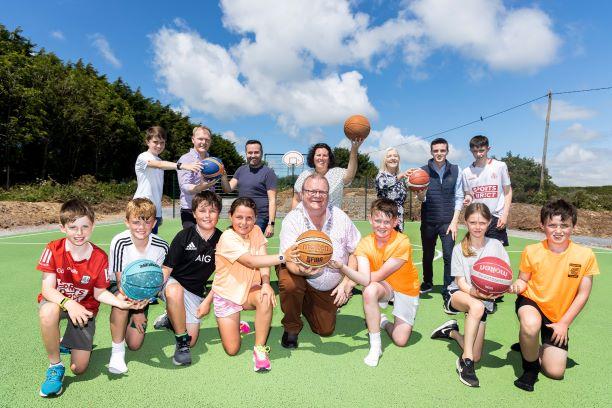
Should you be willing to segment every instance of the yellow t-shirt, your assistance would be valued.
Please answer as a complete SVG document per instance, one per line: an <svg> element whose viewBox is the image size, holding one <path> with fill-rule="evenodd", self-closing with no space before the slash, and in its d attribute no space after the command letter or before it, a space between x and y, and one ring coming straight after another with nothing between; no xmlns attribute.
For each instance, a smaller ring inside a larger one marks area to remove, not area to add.
<svg viewBox="0 0 612 408"><path fill-rule="evenodd" d="M566 250L560 254L552 252L548 247L547 240L536 244L528 245L522 253L519 269L521 272L530 273L531 277L527 283L527 289L521 294L534 301L539 307L547 318L554 322L558 322L566 312L575 298L582 278L586 276L596 275L600 273L596 259L591 249L571 242Z"/></svg>
<svg viewBox="0 0 612 408"><path fill-rule="evenodd" d="M255 226L246 239L242 237L231 228L223 232L216 247L215 262L216 269L212 286L212 290L218 295L235 303L241 305L246 302L250 289L254 285L261 284L261 275L258 268L249 268L241 264L236 260L241 256L248 253L255 255L266 255L266 245L267 241L259 227Z"/></svg>
<svg viewBox="0 0 612 408"><path fill-rule="evenodd" d="M385 280L395 291L411 296L419 296L419 283L418 272L412 260L412 247L409 239L406 235L401 234L394 230L387 244L383 248L378 248L376 244L376 239L373 233L361 239L355 251L355 256L359 256L366 257L370 264L370 270L375 271L381 268L386 261L391 258L400 259L406 261L397 271L388 276Z"/></svg>

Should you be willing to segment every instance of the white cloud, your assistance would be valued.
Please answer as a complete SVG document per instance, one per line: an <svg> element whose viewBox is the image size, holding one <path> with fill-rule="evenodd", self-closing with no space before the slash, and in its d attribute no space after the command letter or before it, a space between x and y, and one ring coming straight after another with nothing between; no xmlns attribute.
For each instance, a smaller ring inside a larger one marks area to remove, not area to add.
<svg viewBox="0 0 612 408"><path fill-rule="evenodd" d="M65 41L65 36L62 31L58 30L55 30L50 32L50 34L52 38L63 41L64 39Z"/></svg>
<svg viewBox="0 0 612 408"><path fill-rule="evenodd" d="M563 139L574 141L582 141L582 142L594 140L599 138L602 136L600 132L584 127L581 123L574 123L561 133L560 136Z"/></svg>
<svg viewBox="0 0 612 408"><path fill-rule="evenodd" d="M100 33L96 33L88 37L92 40L92 44L98 51L103 58L115 68L120 68L122 65L121 61L116 57L107 39Z"/></svg>
<svg viewBox="0 0 612 408"><path fill-rule="evenodd" d="M506 9L501 1L471 0L460 2L449 0L417 0L403 4L397 15L373 24L369 15L355 10L355 2L347 0L280 1L274 0L221 0L223 26L238 39L235 43L223 46L211 42L189 27L183 19L174 19L174 27L163 27L151 35L158 78L167 93L189 108L224 119L240 116L270 115L289 136L297 137L304 128L337 124L351 114L362 113L375 120L377 113L369 98L361 69L380 71L400 56L412 71L412 77L421 80L429 77L423 64L434 52L452 50L470 60L472 79L482 78L491 70L534 71L554 61L560 41L552 29L551 21L545 13L535 8Z"/></svg>
<svg viewBox="0 0 612 408"><path fill-rule="evenodd" d="M426 140L414 135L404 135L400 129L394 126L388 126L381 130L372 130L365 142L360 146L360 153L369 154L370 159L378 166L385 154L385 150L389 147L395 147L398 151L401 161L401 168L406 169L412 167L419 167L426 163L431 158L430 147L430 140ZM464 157L464 153L456 148L451 144L449 148L448 160L456 164ZM338 146L347 148L351 148L348 139L343 139Z"/></svg>
<svg viewBox="0 0 612 408"><path fill-rule="evenodd" d="M610 174L612 174L612 162L605 160L601 160L602 157L610 157L612 150L607 148L591 149L585 148L575 143L566 146L558 152L553 152L550 162L547 167L554 183L560 186L585 186L606 185L610 185Z"/></svg>
<svg viewBox="0 0 612 408"><path fill-rule="evenodd" d="M240 153L244 153L244 146L247 140L246 138L238 136L235 132L231 130L227 130L222 133L222 137L227 140L234 143L236 147L236 150Z"/></svg>
<svg viewBox="0 0 612 408"><path fill-rule="evenodd" d="M424 33L424 39L432 49L450 48L471 59L485 63L488 67L494 70L521 71L533 71L550 64L554 61L562 41L552 30L552 23L547 14L536 8L506 8L501 0L417 0L408 3L408 8L417 18Z"/></svg>
<svg viewBox="0 0 612 408"><path fill-rule="evenodd" d="M551 108L551 121L579 120L584 119L588 119L594 117L597 113L596 111L583 107L572 104L563 100L557 100L553 98ZM547 114L547 103L542 104L533 104L532 107L533 111L543 119L545 119Z"/></svg>

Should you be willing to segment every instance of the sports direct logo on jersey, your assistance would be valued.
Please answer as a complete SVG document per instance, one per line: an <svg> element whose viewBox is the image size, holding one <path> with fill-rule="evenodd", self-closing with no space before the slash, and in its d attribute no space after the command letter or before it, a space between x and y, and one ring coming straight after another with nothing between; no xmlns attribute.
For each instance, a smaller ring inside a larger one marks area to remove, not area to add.
<svg viewBox="0 0 612 408"><path fill-rule="evenodd" d="M485 186L472 187L472 194L475 199L497 198L499 193L498 189L498 185L483 185Z"/></svg>

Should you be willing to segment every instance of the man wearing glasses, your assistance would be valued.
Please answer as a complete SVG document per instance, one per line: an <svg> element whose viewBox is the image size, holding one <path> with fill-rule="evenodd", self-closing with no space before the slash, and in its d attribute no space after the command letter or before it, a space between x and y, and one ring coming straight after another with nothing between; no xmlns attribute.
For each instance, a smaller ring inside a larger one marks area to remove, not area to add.
<svg viewBox="0 0 612 408"><path fill-rule="evenodd" d="M306 319L312 331L322 336L331 336L335 329L337 309L347 301L355 284L347 278L337 269L327 267L315 268L307 268L287 259L286 265L277 268L281 308L284 314L282 321L284 330L281 345L286 348L298 348L298 336L303 326L302 313ZM280 253L283 254L286 249L295 244L298 236L307 230L318 230L328 234L333 244L332 259L355 269L357 264L353 253L361 237L359 232L350 219L339 207L329 206L329 185L326 178L315 173L306 178L301 189L302 201L284 218L280 235Z"/></svg>

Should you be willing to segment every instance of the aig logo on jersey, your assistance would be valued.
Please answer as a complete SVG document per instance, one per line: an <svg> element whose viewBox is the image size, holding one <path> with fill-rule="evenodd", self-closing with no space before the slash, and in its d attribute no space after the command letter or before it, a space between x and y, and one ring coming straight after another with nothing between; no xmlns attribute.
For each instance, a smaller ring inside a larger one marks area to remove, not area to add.
<svg viewBox="0 0 612 408"><path fill-rule="evenodd" d="M207 254L208 255L206 255L202 254L204 255L200 255L194 260L206 263L210 263L212 259L212 256Z"/></svg>
<svg viewBox="0 0 612 408"><path fill-rule="evenodd" d="M197 250L197 249L193 242L191 242L186 246L185 250L188 251L193 251Z"/></svg>
<svg viewBox="0 0 612 408"><path fill-rule="evenodd" d="M89 283L89 282L91 278L91 277L87 275L83 275L85 276L82 276L80 283L84 285Z"/></svg>

